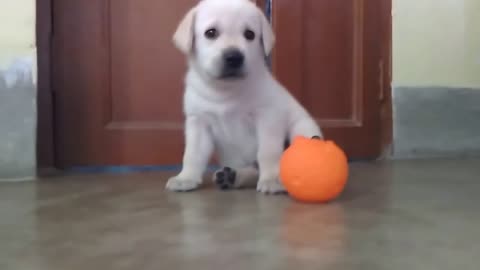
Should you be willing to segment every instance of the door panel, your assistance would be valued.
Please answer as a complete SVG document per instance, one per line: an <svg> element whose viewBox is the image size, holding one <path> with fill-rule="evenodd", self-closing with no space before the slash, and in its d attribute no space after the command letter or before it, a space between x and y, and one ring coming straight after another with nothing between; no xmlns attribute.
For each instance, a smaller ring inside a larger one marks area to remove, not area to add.
<svg viewBox="0 0 480 270"><path fill-rule="evenodd" d="M60 167L95 165L129 165L180 164L183 151L183 118L182 113L183 75L186 68L184 57L172 46L171 37L180 18L199 0L88 0L53 0L52 64L55 110L56 163ZM273 5L273 22L278 41L273 56L273 71L277 76L322 124L328 137L338 142L352 158L374 158L380 152L379 74L380 48L381 38L379 32L379 0L351 0L343 1L321 0L274 0Z"/></svg>
<svg viewBox="0 0 480 270"><path fill-rule="evenodd" d="M197 0L162 1L158 0L90 0L87 5L83 0L57 0L54 6L54 14L55 30L53 38L54 52L54 82L56 98L57 164L62 167L88 165L118 165L177 164L181 159L183 148L183 140L181 104L183 76L186 66L184 57L172 47L171 37L179 20Z"/></svg>
<svg viewBox="0 0 480 270"><path fill-rule="evenodd" d="M347 0L343 1L321 0L274 0L272 9L273 23L277 37L277 44L273 56L273 70L276 75L319 121L328 139L333 139L344 147L350 158L374 158L380 154L380 105L379 94L381 90L380 79L381 47L380 22L381 24L380 0Z"/></svg>
<svg viewBox="0 0 480 270"><path fill-rule="evenodd" d="M110 39L111 97L110 102L112 114L109 125L114 126L151 128L155 129L167 125L177 126L182 123L182 113L181 106L183 81L181 75L185 71L184 61L171 44L172 33L182 13L191 5L193 1L185 1L177 7L180 12L158 12L167 9L166 1L138 0L116 0L110 2L110 14L109 23Z"/></svg>

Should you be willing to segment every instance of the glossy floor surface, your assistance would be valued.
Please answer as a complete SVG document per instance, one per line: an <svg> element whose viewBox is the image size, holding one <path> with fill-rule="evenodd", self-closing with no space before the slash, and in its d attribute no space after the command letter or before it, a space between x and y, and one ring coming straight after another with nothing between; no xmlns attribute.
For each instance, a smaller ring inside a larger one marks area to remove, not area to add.
<svg viewBox="0 0 480 270"><path fill-rule="evenodd" d="M0 184L0 270L42 270L203 269L247 270L252 269L369 269L423 269L479 269L480 261L480 160L461 160L443 161L426 160L388 163L353 164L348 188L338 201L327 205L309 205L296 203L286 196L263 196L251 190L221 192L209 187L197 192L181 194L166 193L163 189L168 173L151 173L127 175L94 175L60 176L41 180L35 183Z"/></svg>

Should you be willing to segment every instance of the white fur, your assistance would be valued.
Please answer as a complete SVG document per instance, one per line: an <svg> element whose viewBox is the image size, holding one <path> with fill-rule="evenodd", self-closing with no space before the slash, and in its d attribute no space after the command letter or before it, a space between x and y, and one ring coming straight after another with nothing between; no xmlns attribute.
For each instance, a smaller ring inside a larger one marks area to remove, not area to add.
<svg viewBox="0 0 480 270"><path fill-rule="evenodd" d="M166 188L175 191L187 191L197 189L202 183L203 175L212 154L215 150L222 166L233 167L237 172L236 188L244 186L249 182L258 180L257 190L264 193L276 193L284 190L279 180L279 161L284 149L284 141L297 135L310 136L321 136L320 128L308 113L270 73L264 59L273 47L274 39L273 33L268 22L261 11L249 0L203 0L187 14L180 24L174 36L175 45L187 55L189 64L184 97L184 111L186 118L186 146L183 161L183 169L179 174L168 181ZM218 79L222 64L222 52L231 46L239 49L245 54L245 76L240 79ZM204 37L205 31L214 25L221 33L217 40L209 40ZM247 41L243 34L246 26L258 34L254 42ZM254 165L258 164L259 172Z"/></svg>

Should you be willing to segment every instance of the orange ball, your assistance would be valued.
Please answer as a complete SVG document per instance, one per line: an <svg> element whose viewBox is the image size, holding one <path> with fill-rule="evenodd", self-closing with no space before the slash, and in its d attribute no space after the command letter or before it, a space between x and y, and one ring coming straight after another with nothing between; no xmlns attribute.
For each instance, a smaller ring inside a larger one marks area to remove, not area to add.
<svg viewBox="0 0 480 270"><path fill-rule="evenodd" d="M296 137L290 147L284 153L281 159L280 166L280 177L289 194L294 198L300 201L313 203L330 201L338 197L344 189L346 185L348 176L348 161L344 151L333 142L316 139L311 139L303 137Z"/></svg>

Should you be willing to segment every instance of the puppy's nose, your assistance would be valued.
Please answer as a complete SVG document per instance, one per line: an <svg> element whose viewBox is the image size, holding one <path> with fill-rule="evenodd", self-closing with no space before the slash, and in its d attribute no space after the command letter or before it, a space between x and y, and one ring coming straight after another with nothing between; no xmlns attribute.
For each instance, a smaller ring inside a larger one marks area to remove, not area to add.
<svg viewBox="0 0 480 270"><path fill-rule="evenodd" d="M225 51L223 56L226 67L233 69L237 69L242 67L244 63L245 58L243 54L240 50L236 49L229 49Z"/></svg>

